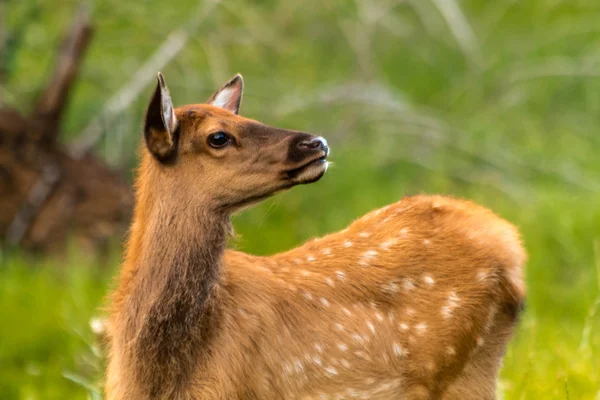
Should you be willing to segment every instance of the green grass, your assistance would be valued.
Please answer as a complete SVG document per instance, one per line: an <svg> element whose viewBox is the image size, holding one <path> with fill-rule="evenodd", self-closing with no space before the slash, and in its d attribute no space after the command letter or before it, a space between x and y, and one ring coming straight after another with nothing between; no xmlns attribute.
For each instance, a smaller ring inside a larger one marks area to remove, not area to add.
<svg viewBox="0 0 600 400"><path fill-rule="evenodd" d="M323 134L332 146L335 165L319 183L294 189L235 218L238 248L257 254L269 254L295 246L308 238L340 229L366 212L417 192L440 193L469 198L489 207L521 228L529 255L527 268L528 306L505 360L500 390L505 399L600 399L600 311L597 306L600 293L600 36L600 3L594 0L566 1L544 0L530 1L342 0L297 2L274 0L253 3L235 0L219 3L208 18L199 25L182 53L163 69L176 104L202 101L236 71L244 74L246 91L241 114L275 125ZM0 275L0 345L0 398L54 399L91 397L101 385L102 357L87 323L100 305L118 265L118 254L105 270L75 254L62 261L34 262L21 255L4 255ZM180 0L175 7L157 0L141 3L112 0L90 1L97 26L95 38L74 91L64 125L65 139L76 137L89 120L100 113L110 96L126 83L168 34L190 19L196 0ZM6 21L8 28L21 26L30 9L38 12L14 57L1 59L10 69L9 79L0 85L2 101L26 111L41 88L52 64L53 51L71 16L77 1L40 0L10 1ZM120 111L97 146L97 153L126 172L133 164L140 123L150 88L130 106Z"/></svg>
<svg viewBox="0 0 600 400"><path fill-rule="evenodd" d="M88 391L83 383L94 387L101 371L100 350L87 321L96 313L108 281L108 273L88 264L74 261L67 266L54 263L35 265L17 257L12 257L3 264L0 274L0 303L2 310L0 314L4 323L0 325L0 369L0 399L47 399L86 398Z"/></svg>

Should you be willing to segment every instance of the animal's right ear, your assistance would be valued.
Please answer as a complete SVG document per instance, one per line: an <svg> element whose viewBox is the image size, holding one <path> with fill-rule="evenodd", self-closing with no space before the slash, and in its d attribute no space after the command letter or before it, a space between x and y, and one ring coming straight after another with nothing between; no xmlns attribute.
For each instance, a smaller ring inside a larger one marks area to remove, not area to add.
<svg viewBox="0 0 600 400"><path fill-rule="evenodd" d="M176 133L178 124L173 107L169 92L162 74L159 72L157 76L158 83L155 91L147 109L144 128L144 135L146 144L150 152L160 161L164 161L170 158L176 153L177 143Z"/></svg>

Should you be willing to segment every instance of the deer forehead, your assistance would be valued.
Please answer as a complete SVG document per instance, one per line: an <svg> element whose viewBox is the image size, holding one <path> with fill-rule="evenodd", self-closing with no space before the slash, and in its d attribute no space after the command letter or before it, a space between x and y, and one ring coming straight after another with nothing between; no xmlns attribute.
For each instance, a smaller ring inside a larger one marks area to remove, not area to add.
<svg viewBox="0 0 600 400"><path fill-rule="evenodd" d="M182 127L182 132L197 136L202 136L220 131L224 131L240 138L246 136L256 130L252 127L264 126L260 122L252 119L239 116L221 108L206 104L196 104L194 105L188 105L177 108L175 111L176 116Z"/></svg>
<svg viewBox="0 0 600 400"><path fill-rule="evenodd" d="M259 123L258 121L235 114L228 110L208 104L190 104L175 108L175 113L178 119L185 118L201 120L205 118L213 118L217 120L224 121L242 123Z"/></svg>

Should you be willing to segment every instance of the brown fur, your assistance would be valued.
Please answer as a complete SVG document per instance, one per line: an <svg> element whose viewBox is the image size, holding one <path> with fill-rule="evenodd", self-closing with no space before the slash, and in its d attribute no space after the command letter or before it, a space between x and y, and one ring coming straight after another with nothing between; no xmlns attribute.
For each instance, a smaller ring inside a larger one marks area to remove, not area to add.
<svg viewBox="0 0 600 400"><path fill-rule="evenodd" d="M489 211L470 202L437 196L414 196L372 212L350 225L346 230L311 241L291 251L269 257L258 257L226 249L230 213L280 190L316 179L297 172L314 154L297 152L297 141L309 138L307 134L270 128L209 104L177 108L178 144L177 159L164 162L143 147L136 189L136 208L119 286L114 295L108 331L111 348L106 387L108 399L302 399L317 398L420 399L494 399L497 373L525 296L522 270L526 257L515 228ZM239 145L220 152L205 146L207 134L222 129L235 136Z"/></svg>

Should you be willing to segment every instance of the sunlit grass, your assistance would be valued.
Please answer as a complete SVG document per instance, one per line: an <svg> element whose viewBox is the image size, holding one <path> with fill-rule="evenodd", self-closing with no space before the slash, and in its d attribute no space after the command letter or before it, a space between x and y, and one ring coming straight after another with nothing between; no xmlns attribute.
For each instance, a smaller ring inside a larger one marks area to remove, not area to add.
<svg viewBox="0 0 600 400"><path fill-rule="evenodd" d="M67 264L52 262L32 265L32 261L13 256L5 260L0 268L0 317L3 322L0 326L0 361L2 372L0 376L0 399L45 399L86 398L87 394L99 393L100 373L102 369L100 349L88 323L91 316L95 314L107 287L110 271L103 271L87 262L71 259Z"/></svg>
<svg viewBox="0 0 600 400"><path fill-rule="evenodd" d="M600 52L599 5L598 1L558 2L554 0L520 1L350 0L291 2L272 0L256 3L234 0L220 3L197 29L183 52L163 70L176 104L203 101L217 86L238 71L244 75L246 91L241 114L275 125L323 134L330 142L335 165L319 183L295 189L235 218L237 248L257 254L269 254L295 246L310 237L340 229L368 211L415 193L440 193L470 198L491 208L521 228L530 258L527 267L528 305L506 356L498 393L505 399L600 399L600 251L600 157ZM88 323L97 314L118 264L118 254L103 268L76 254L63 261L34 262L23 257L4 254L0 274L0 369L0 399L93 399L102 390L102 354ZM139 3L114 0L96 0L92 8L97 25L96 36L73 94L64 127L65 137L74 137L101 110L170 32L187 22L198 1L180 0L175 7L156 0ZM14 71L1 86L4 103L27 110L50 71L54 49L77 4L76 0L12 1L5 21L9 27L21 26L28 12L38 10L11 65ZM97 152L126 171L132 166L141 118L148 97L144 94L107 126Z"/></svg>

